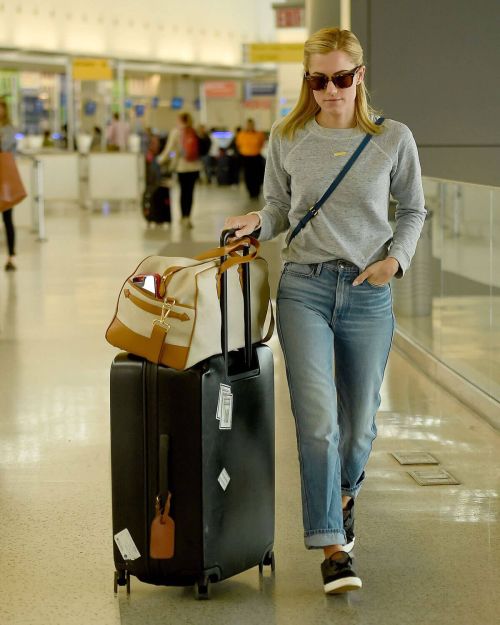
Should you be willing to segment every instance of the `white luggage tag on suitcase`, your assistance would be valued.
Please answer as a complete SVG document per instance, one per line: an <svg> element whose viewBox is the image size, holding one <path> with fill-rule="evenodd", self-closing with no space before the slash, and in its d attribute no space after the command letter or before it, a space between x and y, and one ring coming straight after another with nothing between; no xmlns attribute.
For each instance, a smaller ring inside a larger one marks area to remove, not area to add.
<svg viewBox="0 0 500 625"><path fill-rule="evenodd" d="M230 430L232 426L233 396L231 391L231 387L225 384L220 384L217 412L216 418L219 422L219 429L224 430Z"/></svg>
<svg viewBox="0 0 500 625"><path fill-rule="evenodd" d="M133 561L140 558L140 554L134 541L128 529L125 529L118 533L114 535L114 539L117 546L121 554L124 561Z"/></svg>

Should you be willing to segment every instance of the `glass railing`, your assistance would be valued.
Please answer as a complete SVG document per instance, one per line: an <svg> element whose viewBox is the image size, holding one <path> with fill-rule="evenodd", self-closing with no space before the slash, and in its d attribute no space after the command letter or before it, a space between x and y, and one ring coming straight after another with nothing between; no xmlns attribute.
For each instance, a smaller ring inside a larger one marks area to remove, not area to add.
<svg viewBox="0 0 500 625"><path fill-rule="evenodd" d="M428 214L412 265L403 280L393 280L394 305L398 329L449 367L496 400L500 402L500 188L428 178L423 179Z"/></svg>

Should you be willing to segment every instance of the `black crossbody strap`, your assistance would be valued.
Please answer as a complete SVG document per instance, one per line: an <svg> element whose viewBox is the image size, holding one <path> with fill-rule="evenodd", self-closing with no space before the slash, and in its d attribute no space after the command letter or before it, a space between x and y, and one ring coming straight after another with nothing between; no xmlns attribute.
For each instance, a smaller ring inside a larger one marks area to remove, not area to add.
<svg viewBox="0 0 500 625"><path fill-rule="evenodd" d="M364 149L372 138L372 134L366 134L365 136L351 157L328 188L320 199L308 211L295 227L290 236L286 244L289 245L295 237L305 226L319 211L322 206L344 178ZM380 117L375 121L376 125L381 125L385 118Z"/></svg>

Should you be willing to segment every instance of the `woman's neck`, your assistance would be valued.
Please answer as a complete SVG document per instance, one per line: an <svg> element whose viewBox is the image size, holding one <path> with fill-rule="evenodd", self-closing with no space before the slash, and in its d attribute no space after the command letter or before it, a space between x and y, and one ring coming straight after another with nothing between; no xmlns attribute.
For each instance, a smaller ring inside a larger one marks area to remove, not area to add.
<svg viewBox="0 0 500 625"><path fill-rule="evenodd" d="M357 124L356 124L354 112L343 115L342 114L334 115L326 113L321 110L316 116L316 120L319 125L326 128L338 129L342 129L355 128Z"/></svg>

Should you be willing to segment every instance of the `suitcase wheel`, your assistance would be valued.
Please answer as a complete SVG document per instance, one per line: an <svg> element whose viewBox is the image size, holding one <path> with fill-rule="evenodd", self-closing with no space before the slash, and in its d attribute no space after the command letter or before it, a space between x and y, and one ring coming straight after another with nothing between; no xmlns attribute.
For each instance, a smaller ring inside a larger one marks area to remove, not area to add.
<svg viewBox="0 0 500 625"><path fill-rule="evenodd" d="M274 551L273 551L266 553L266 554L263 559L259 564L259 573L263 575L263 567L266 566L271 566L271 570L274 574L275 568L275 558Z"/></svg>
<svg viewBox="0 0 500 625"><path fill-rule="evenodd" d="M196 599L201 600L208 600L210 597L210 582L209 578L205 576L198 581L195 585L195 595Z"/></svg>
<svg viewBox="0 0 500 625"><path fill-rule="evenodd" d="M127 594L130 595L130 575L129 571L125 570L126 571L115 571L114 576L114 593L117 594L118 590L118 586L126 586Z"/></svg>

